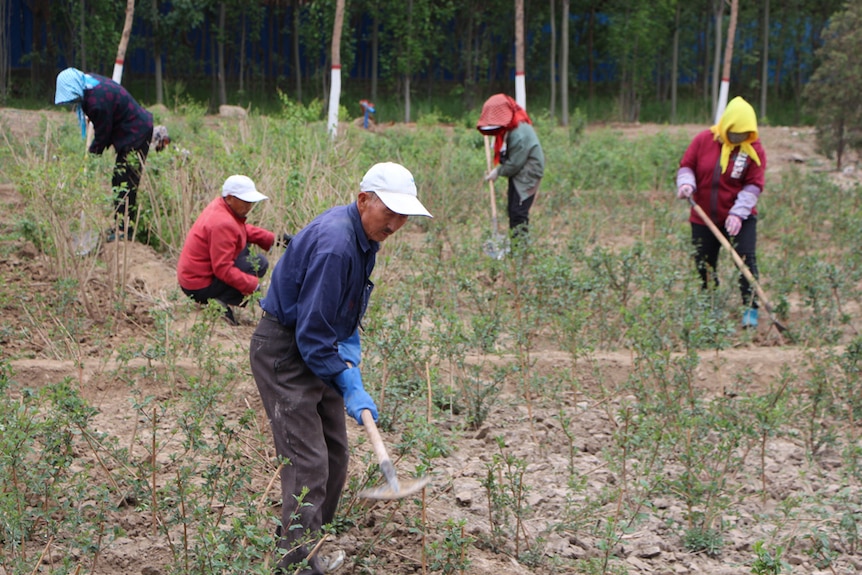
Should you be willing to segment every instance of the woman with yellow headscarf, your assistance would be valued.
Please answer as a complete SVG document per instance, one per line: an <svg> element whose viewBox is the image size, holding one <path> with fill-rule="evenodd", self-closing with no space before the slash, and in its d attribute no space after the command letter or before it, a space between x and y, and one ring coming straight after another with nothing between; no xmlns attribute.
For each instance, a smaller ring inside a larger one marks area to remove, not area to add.
<svg viewBox="0 0 862 575"><path fill-rule="evenodd" d="M717 125L701 132L692 140L681 160L676 180L678 198L686 200L691 197L718 227L722 228L753 275L758 278L756 259L756 243L757 203L764 186L766 165L766 154L758 138L757 118L753 107L740 96L729 102ZM716 270L718 256L721 245L693 208L690 215L695 260L704 289L718 285ZM741 274L739 282L744 309L742 327L755 328L758 321L758 307L751 284Z"/></svg>

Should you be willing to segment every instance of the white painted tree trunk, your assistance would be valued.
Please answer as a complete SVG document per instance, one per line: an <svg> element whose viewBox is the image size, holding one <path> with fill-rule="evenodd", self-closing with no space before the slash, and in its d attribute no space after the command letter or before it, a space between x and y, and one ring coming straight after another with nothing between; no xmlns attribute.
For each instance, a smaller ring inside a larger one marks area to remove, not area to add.
<svg viewBox="0 0 862 575"><path fill-rule="evenodd" d="M327 130L333 140L337 137L338 113L340 100L341 82L340 45L345 5L345 0L337 0L336 7L331 48L331 57L332 63L331 74L330 93L328 111Z"/></svg>
<svg viewBox="0 0 862 575"><path fill-rule="evenodd" d="M515 19L516 53L515 88L516 101L520 106L526 110L525 66L524 39L524 0L515 0Z"/></svg>
<svg viewBox="0 0 862 575"><path fill-rule="evenodd" d="M134 13L134 0L127 0L127 4L123 31L121 37L113 70L112 80L121 84L123 72L125 55L129 40L131 31Z"/></svg>
<svg viewBox="0 0 862 575"><path fill-rule="evenodd" d="M734 38L738 12L738 0L732 0L729 25L725 49L723 70L719 94L716 108L715 123L718 123L726 108L729 92L729 87Z"/></svg>
<svg viewBox="0 0 862 575"><path fill-rule="evenodd" d="M331 70L331 77L330 94L328 110L328 123L327 121L328 132L333 139L337 136L338 114L341 85L341 71L340 67L333 66Z"/></svg>

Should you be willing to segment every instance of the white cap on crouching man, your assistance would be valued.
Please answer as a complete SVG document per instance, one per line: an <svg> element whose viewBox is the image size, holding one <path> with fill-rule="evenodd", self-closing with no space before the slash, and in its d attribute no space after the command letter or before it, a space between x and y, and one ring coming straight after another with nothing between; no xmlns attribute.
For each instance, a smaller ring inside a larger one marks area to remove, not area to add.
<svg viewBox="0 0 862 575"><path fill-rule="evenodd" d="M232 175L225 180L222 191L222 197L233 196L245 202L255 203L269 198L257 190L254 183L249 177L242 175Z"/></svg>
<svg viewBox="0 0 862 575"><path fill-rule="evenodd" d="M416 186L412 173L400 164L389 162L375 164L369 169L360 183L360 192L374 192L390 210L400 215L433 217L418 199Z"/></svg>

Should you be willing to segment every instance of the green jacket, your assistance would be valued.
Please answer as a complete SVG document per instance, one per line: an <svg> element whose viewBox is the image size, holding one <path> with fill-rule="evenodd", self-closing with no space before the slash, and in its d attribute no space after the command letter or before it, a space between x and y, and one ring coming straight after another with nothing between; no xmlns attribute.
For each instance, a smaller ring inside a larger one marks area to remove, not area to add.
<svg viewBox="0 0 862 575"><path fill-rule="evenodd" d="M534 129L529 123L523 122L513 130L507 133L505 157L501 158L498 175L508 177L512 181L519 196L522 201L535 192L543 176L545 160L541 145Z"/></svg>

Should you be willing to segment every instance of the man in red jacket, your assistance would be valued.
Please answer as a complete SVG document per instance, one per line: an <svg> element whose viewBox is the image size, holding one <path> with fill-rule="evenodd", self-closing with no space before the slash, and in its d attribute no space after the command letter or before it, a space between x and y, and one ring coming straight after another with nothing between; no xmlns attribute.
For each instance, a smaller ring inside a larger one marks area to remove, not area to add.
<svg viewBox="0 0 862 575"><path fill-rule="evenodd" d="M257 190L253 181L245 175L231 175L224 183L221 196L214 199L202 212L188 233L179 258L177 269L178 282L184 293L199 303L205 304L211 299L217 300L225 309L225 318L233 325L237 324L230 306L245 306L246 297L259 289L259 279L267 272L269 261L261 254L251 257L248 244L255 244L267 252L275 242L275 233L246 223L246 217L256 203L269 198Z"/></svg>

